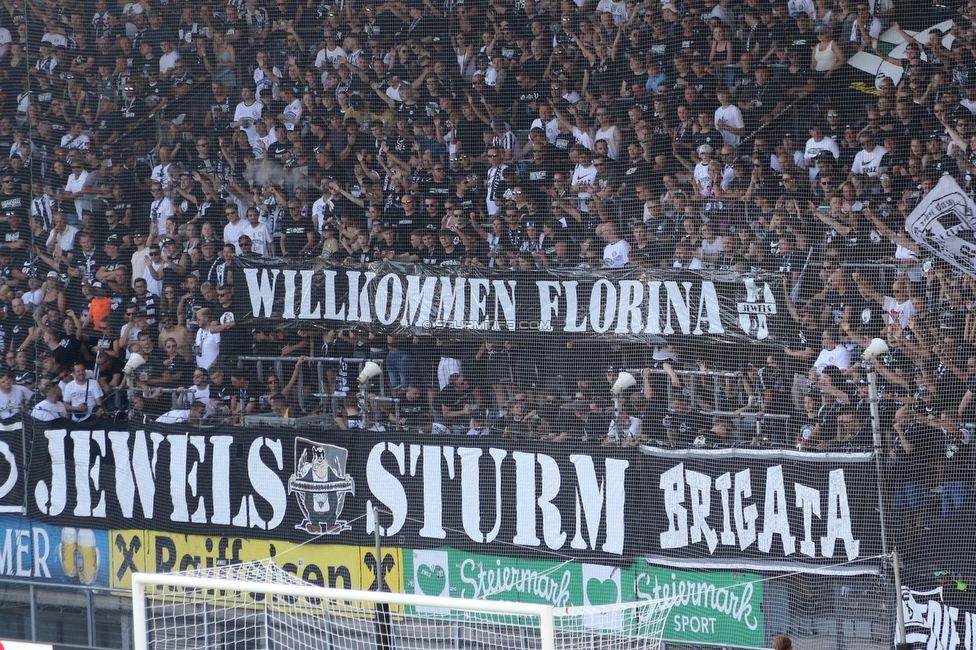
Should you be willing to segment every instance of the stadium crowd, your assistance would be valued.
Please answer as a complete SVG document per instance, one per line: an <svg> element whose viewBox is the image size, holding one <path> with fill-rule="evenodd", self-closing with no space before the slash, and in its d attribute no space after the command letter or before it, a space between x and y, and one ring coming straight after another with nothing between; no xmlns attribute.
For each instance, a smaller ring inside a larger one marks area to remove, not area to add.
<svg viewBox="0 0 976 650"><path fill-rule="evenodd" d="M898 492L905 508L915 513L926 488L942 484L943 509L958 508L972 481L970 422L976 421L976 282L945 262L924 260L903 227L910 212L946 173L970 190L976 146L976 2L952 6L950 34L934 30L920 42L901 28L891 0L687 0L682 2L449 0L445 3L276 0L93 3L3 0L0 15L0 283L0 416L31 412L39 420L136 416L165 422L236 421L243 416L326 416L342 429L480 433L597 444L772 445L816 450L872 447L865 372L856 359L872 337L883 336L892 349L880 362L884 448L895 474L910 478ZM357 328L329 332L285 331L258 323L238 327L248 295L233 260L238 257L322 258L352 264L385 261L521 270L643 267L781 274L791 329L776 334L786 347L737 356L706 345L615 346L562 342L557 350L533 339L394 338ZM901 67L901 80L879 79L877 93L855 91L849 57L871 52ZM388 400L362 414L355 377L363 359L383 359ZM878 37L892 27L908 42L905 58L892 58ZM616 409L610 389L622 367L639 375ZM132 374L136 396L126 401L124 365L135 351L148 361ZM261 369L241 356L281 357Z"/></svg>

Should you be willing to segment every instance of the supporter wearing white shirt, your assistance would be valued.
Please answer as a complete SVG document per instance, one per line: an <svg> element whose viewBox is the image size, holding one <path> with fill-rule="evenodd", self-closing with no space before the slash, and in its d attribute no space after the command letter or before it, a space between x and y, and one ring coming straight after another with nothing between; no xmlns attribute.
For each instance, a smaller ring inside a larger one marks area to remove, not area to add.
<svg viewBox="0 0 976 650"><path fill-rule="evenodd" d="M835 337L835 333L828 329L823 332L822 337L822 349L819 354L813 365L813 369L818 375L822 375L824 369L829 366L834 366L843 371L850 367L850 352L846 347L838 344Z"/></svg>
<svg viewBox="0 0 976 650"><path fill-rule="evenodd" d="M180 59L180 54L174 47L170 40L165 39L160 43L160 47L163 53L159 60L159 70L161 75L165 76L170 74L175 67L176 61Z"/></svg>
<svg viewBox="0 0 976 650"><path fill-rule="evenodd" d="M83 167L81 161L76 158L71 164L72 174L68 177L63 192L58 196L59 200L74 199L75 213L78 221L80 221L84 211L91 211L91 201L85 193L86 189L85 187L89 174Z"/></svg>
<svg viewBox="0 0 976 650"><path fill-rule="evenodd" d="M267 224L260 221L260 214L256 208L249 208L247 212L247 221L242 233L252 240L252 252L267 257L271 257L274 255L273 244L273 239Z"/></svg>
<svg viewBox="0 0 976 650"><path fill-rule="evenodd" d="M577 162L571 180L571 184L574 188L579 187L587 187L592 186L596 178L597 170L591 159L591 152L582 146L578 146L573 149L576 153L576 158ZM589 212L589 207L586 202L591 196L588 190L580 189L576 192L580 200L579 209L582 212Z"/></svg>
<svg viewBox="0 0 976 650"><path fill-rule="evenodd" d="M211 396L208 371L200 368L195 368L193 375L194 384L188 387L186 391L181 397L182 405L188 408L194 403L201 403L205 405L204 417L208 418L212 416L214 411Z"/></svg>
<svg viewBox="0 0 976 650"><path fill-rule="evenodd" d="M65 407L74 421L81 422L89 419L93 414L102 410L101 399L104 393L98 382L88 378L83 363L75 363L72 369L74 380L66 384L63 390Z"/></svg>
<svg viewBox="0 0 976 650"><path fill-rule="evenodd" d="M144 261L145 266L142 277L146 282L147 286L147 291L157 296L162 295L163 287L163 283L162 279L165 265L161 252L160 244L152 244L149 249L149 254L145 256Z"/></svg>
<svg viewBox="0 0 976 650"><path fill-rule="evenodd" d="M172 154L171 148L167 146L162 146L158 148L159 164L155 165L151 171L150 178L153 182L159 183L165 190L171 186L172 178L170 174Z"/></svg>
<svg viewBox="0 0 976 650"><path fill-rule="evenodd" d="M235 109L234 120L234 125L247 134L248 140L252 147L254 148L258 135L254 125L262 116L264 105L260 100L255 98L254 90L248 86L244 86L241 90L242 101L238 103Z"/></svg>
<svg viewBox="0 0 976 650"><path fill-rule="evenodd" d="M965 97L958 103L972 113L976 114L976 85L968 85L965 90Z"/></svg>
<svg viewBox="0 0 976 650"><path fill-rule="evenodd" d="M712 196L711 188L714 183L708 172L708 166L712 160L713 148L707 144L702 144L698 149L698 153L700 160L693 169L693 178L701 196Z"/></svg>
<svg viewBox="0 0 976 650"><path fill-rule="evenodd" d="M249 226L245 220L241 219L239 211L236 207L228 206L226 209L226 215L228 222L224 227L223 234L223 240L225 244L231 244L235 246L237 256L241 254L241 250L239 244L240 235L246 234L245 229Z"/></svg>
<svg viewBox="0 0 976 650"><path fill-rule="evenodd" d="M859 140L862 150L855 155L851 170L855 174L864 174L870 177L878 177L883 156L889 152L883 147L875 144L873 136L868 133L863 133L859 136Z"/></svg>
<svg viewBox="0 0 976 650"><path fill-rule="evenodd" d="M32 396L32 392L28 389L15 383L15 375L4 370L4 374L0 374L0 419L7 419L15 416L19 414L23 405L28 403Z"/></svg>
<svg viewBox="0 0 976 650"><path fill-rule="evenodd" d="M906 330L909 326L909 320L917 313L910 298L909 287L904 280L896 280L892 285L892 296L884 296L869 283L862 279L858 273L854 273L850 276L855 282L862 297L881 305L884 312L888 314L888 324L893 322L892 313L896 313L900 326Z"/></svg>
<svg viewBox="0 0 976 650"><path fill-rule="evenodd" d="M745 133L744 119L740 109L730 102L730 94L727 88L721 87L716 90L716 95L721 105L716 110L714 116L714 126L722 135L723 143L738 148L742 137Z"/></svg>
<svg viewBox="0 0 976 650"><path fill-rule="evenodd" d="M212 313L210 309L205 308L197 311L197 319L200 327L197 331L195 339L196 363L197 367L207 370L216 362L219 354L219 346L221 338L220 331L233 327L237 324L232 320L226 323L217 323L212 320Z"/></svg>
<svg viewBox="0 0 976 650"><path fill-rule="evenodd" d="M3 27L0 27L0 58L6 55L10 44L12 40L9 30Z"/></svg>
<svg viewBox="0 0 976 650"><path fill-rule="evenodd" d="M624 268L629 262L629 253L631 249L631 245L625 240L620 238L617 233L616 225L612 222L604 222L597 227L595 234L606 242L603 253L603 260L602 264L603 268Z"/></svg>
<svg viewBox="0 0 976 650"><path fill-rule="evenodd" d="M68 44L68 41L66 36L60 33L47 32L42 36L41 41L43 43L48 43L55 47L60 47L67 48Z"/></svg>
<svg viewBox="0 0 976 650"><path fill-rule="evenodd" d="M190 409L174 409L162 414L156 419L156 423L165 424L198 423L204 418L206 409L206 404L200 401L196 401L191 404Z"/></svg>
<svg viewBox="0 0 976 650"><path fill-rule="evenodd" d="M816 9L813 0L789 0L787 4L787 10L791 19L795 20L800 13L807 13L811 18L815 18Z"/></svg>
<svg viewBox="0 0 976 650"><path fill-rule="evenodd" d="M163 194L163 186L154 181L151 186L151 192L154 199L150 205L150 213L149 217L150 223L154 226L153 241L157 241L166 235L168 219L174 216L175 212L175 208L171 200Z"/></svg>
<svg viewBox="0 0 976 650"><path fill-rule="evenodd" d="M618 2L614 0L600 0L596 8L596 12L609 13L613 15L615 25L619 25L627 21L628 16L625 2Z"/></svg>
<svg viewBox="0 0 976 650"><path fill-rule="evenodd" d="M544 130L549 144L555 144L559 131L559 122L557 118L553 117L552 112L550 107L542 104L539 108L539 117L532 122L530 129L540 128Z"/></svg>
<svg viewBox="0 0 976 650"><path fill-rule="evenodd" d="M324 179L321 183L322 195L312 205L311 213L313 222L315 225L317 232L321 233L324 224L332 215L332 211L329 203L333 196L333 193L329 185L331 181Z"/></svg>
<svg viewBox="0 0 976 650"><path fill-rule="evenodd" d="M276 127L269 127L266 121L260 120L255 123L257 137L253 144L253 151L257 160L263 160L266 156L268 149L279 140L277 134Z"/></svg>
<svg viewBox="0 0 976 650"><path fill-rule="evenodd" d="M850 37L850 41L854 44L854 48L859 51L871 45L872 39L876 39L880 37L882 27L881 22L878 18L871 16L870 7L867 2L859 1L856 7L856 18L852 25Z"/></svg>
<svg viewBox="0 0 976 650"><path fill-rule="evenodd" d="M815 124L809 128L811 136L806 143L804 153L804 158L807 163L811 183L820 171L816 161L818 157L821 153L826 151L833 155L835 160L839 159L839 149L834 139L823 136L823 130L820 124Z"/></svg>
<svg viewBox="0 0 976 650"><path fill-rule="evenodd" d="M47 239L46 244L47 251L49 255L59 256L61 253L72 251L74 248L75 237L78 231L76 227L67 224L67 216L62 212L55 212L53 215L53 227Z"/></svg>
<svg viewBox="0 0 976 650"><path fill-rule="evenodd" d="M53 383L48 386L46 398L38 403L31 412L31 417L39 421L48 422L68 417L67 411L64 405L61 401L61 390L57 383Z"/></svg>
<svg viewBox="0 0 976 650"><path fill-rule="evenodd" d="M320 50L317 54L314 64L315 67L320 69L324 67L327 61L333 69L338 67L338 56L346 56L346 52L342 47L337 45L333 48L325 47Z"/></svg>
<svg viewBox="0 0 976 650"><path fill-rule="evenodd" d="M133 40L139 34L140 30L139 26L135 22L135 16L140 15L144 13L144 8L140 2L127 2L122 9L122 14L125 24L126 36Z"/></svg>
<svg viewBox="0 0 976 650"><path fill-rule="evenodd" d="M71 149L87 149L91 143L89 136L83 133L81 123L74 123L71 127L69 132L62 136L60 143L61 147Z"/></svg>
<svg viewBox="0 0 976 650"><path fill-rule="evenodd" d="M301 123L303 111L302 102L297 96L299 91L297 88L283 86L280 90L282 98L286 105L282 112L277 118L284 123L286 131L293 131Z"/></svg>

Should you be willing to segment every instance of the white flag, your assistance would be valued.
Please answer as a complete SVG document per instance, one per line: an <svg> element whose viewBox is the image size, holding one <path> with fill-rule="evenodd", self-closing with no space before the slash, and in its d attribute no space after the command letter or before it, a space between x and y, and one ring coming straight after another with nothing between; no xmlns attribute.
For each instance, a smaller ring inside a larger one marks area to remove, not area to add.
<svg viewBox="0 0 976 650"><path fill-rule="evenodd" d="M912 238L926 251L946 261L970 275L976 275L976 204L963 191L951 176L945 174L934 189L927 194L906 220L905 228Z"/></svg>

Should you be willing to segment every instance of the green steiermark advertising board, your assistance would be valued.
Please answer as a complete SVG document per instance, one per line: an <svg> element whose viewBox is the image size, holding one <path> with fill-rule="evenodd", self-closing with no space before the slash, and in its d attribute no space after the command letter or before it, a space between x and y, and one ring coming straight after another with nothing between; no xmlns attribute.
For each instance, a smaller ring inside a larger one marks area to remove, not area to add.
<svg viewBox="0 0 976 650"><path fill-rule="evenodd" d="M666 640L695 642L701 644L760 648L766 646L760 576L746 573L680 571L649 565L641 561L624 568L579 562L562 563L474 554L443 547L434 549L404 550L403 563L405 592L435 596L548 604L558 607L603 605L643 600L673 599L673 607L663 635Z"/></svg>

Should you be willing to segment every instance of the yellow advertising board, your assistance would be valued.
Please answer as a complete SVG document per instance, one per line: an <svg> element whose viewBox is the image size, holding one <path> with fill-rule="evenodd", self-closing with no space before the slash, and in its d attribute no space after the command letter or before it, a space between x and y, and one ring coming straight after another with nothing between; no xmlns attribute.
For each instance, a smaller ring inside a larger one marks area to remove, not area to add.
<svg viewBox="0 0 976 650"><path fill-rule="evenodd" d="M323 586L361 590L376 590L377 566L374 547L367 547L251 539L239 537L188 535L142 530L113 530L108 533L111 550L110 583L113 591L131 591L131 576L132 572L167 573L183 572L195 568L207 568L269 558L286 571L305 581ZM398 548L383 548L383 580L388 591L403 592L402 550Z"/></svg>

